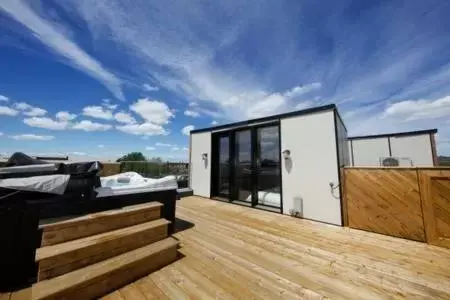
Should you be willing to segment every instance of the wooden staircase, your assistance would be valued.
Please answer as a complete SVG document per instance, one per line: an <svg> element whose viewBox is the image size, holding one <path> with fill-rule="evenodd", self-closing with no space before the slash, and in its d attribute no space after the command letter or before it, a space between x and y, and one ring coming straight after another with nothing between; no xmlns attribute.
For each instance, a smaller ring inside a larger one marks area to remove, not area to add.
<svg viewBox="0 0 450 300"><path fill-rule="evenodd" d="M168 226L170 222L161 218L162 203L157 202L147 203L89 215L66 221L41 226L42 234L41 247L36 250L36 261L38 265L38 280L24 296L28 294L28 299L95 299L152 272L176 260L178 241L168 236Z"/></svg>

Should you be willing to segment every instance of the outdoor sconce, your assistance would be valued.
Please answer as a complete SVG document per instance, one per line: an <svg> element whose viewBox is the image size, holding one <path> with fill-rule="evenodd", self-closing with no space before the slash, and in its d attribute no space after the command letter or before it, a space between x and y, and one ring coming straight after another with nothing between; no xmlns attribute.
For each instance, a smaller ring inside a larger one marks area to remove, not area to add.
<svg viewBox="0 0 450 300"><path fill-rule="evenodd" d="M282 152L283 156L283 157L285 160L290 159L290 154L291 154L290 150L287 149Z"/></svg>
<svg viewBox="0 0 450 300"><path fill-rule="evenodd" d="M207 153L203 153L202 156L202 160L206 161L208 156Z"/></svg>

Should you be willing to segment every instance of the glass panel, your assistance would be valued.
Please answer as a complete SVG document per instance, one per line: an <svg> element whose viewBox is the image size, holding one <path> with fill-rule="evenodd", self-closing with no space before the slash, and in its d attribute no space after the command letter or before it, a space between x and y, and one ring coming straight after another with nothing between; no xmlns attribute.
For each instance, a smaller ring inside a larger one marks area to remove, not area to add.
<svg viewBox="0 0 450 300"><path fill-rule="evenodd" d="M218 187L218 191L219 195L229 196L229 180L230 164L229 141L229 137L228 136L224 137L219 137L219 172L218 181L219 179Z"/></svg>
<svg viewBox="0 0 450 300"><path fill-rule="evenodd" d="M279 133L278 126L269 126L271 127L259 128L257 130L258 151L257 156L258 160L257 167L257 190L258 204L268 205L278 207L280 207L281 202L280 201L280 154Z"/></svg>
<svg viewBox="0 0 450 300"><path fill-rule="evenodd" d="M237 162L235 171L236 175L237 200L251 202L252 181L251 178L251 154L252 150L251 139L251 130L245 130L236 132L236 156Z"/></svg>

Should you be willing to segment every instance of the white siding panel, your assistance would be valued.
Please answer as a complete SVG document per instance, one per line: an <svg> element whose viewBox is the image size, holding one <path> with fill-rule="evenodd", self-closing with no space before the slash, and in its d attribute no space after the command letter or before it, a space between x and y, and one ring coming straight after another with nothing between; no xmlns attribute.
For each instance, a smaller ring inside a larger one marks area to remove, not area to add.
<svg viewBox="0 0 450 300"><path fill-rule="evenodd" d="M191 134L191 146L190 163L190 186L193 190L193 194L196 195L206 197L210 197L211 169L211 132L206 132L204 133L199 133ZM205 162L202 158L202 153L206 153L208 158Z"/></svg>
<svg viewBox="0 0 450 300"><path fill-rule="evenodd" d="M389 157L389 145L387 136L382 138L356 139L352 141L353 147L353 158L355 166L380 166L380 157Z"/></svg>
<svg viewBox="0 0 450 300"><path fill-rule="evenodd" d="M313 114L283 119L281 121L281 151L288 149L291 151L291 159L282 161L283 214L289 214L291 209L299 210L304 218L341 225L341 216L340 197L338 188L331 192L329 183L331 182L337 187L339 183L338 176L334 115L334 111L328 111Z"/></svg>
<svg viewBox="0 0 450 300"><path fill-rule="evenodd" d="M402 158L407 158L412 160L413 166L433 166L433 157L431 145L430 134L423 134L425 135L406 136L390 137L391 148L392 152L392 156Z"/></svg>

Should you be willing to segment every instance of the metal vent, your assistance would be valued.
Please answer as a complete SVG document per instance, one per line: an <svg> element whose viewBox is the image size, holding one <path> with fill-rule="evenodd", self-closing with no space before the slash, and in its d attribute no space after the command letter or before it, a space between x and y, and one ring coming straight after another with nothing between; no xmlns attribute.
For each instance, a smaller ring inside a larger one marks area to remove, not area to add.
<svg viewBox="0 0 450 300"><path fill-rule="evenodd" d="M396 167L400 165L400 162L398 158L392 157L386 157L381 159L381 165L385 167Z"/></svg>

